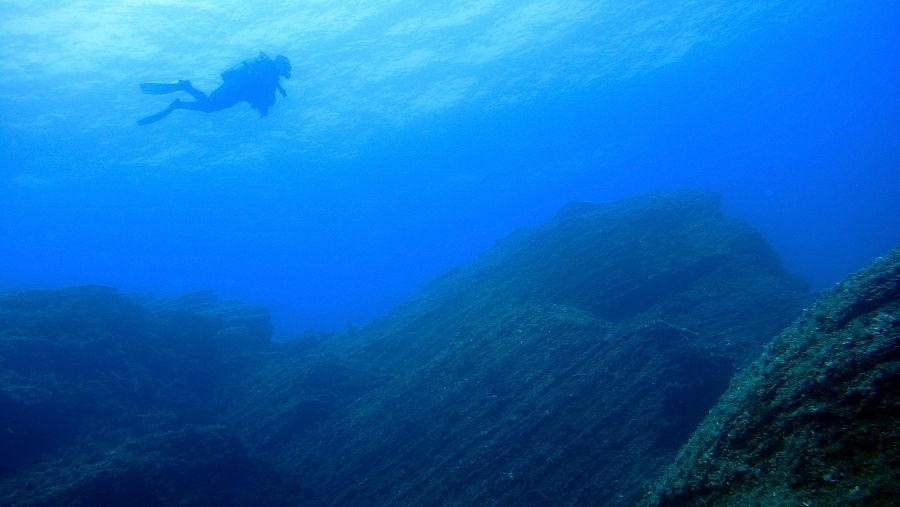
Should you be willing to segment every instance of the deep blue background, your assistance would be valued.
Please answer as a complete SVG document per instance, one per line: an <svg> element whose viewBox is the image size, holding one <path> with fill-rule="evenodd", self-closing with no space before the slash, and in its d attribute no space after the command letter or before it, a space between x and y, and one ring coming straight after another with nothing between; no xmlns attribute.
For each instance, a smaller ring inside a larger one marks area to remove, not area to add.
<svg viewBox="0 0 900 507"><path fill-rule="evenodd" d="M353 158L325 160L272 153L260 164L243 172L185 171L142 173L115 170L78 179L76 170L54 185L22 185L9 179L0 182L0 284L4 287L48 287L86 283L110 284L126 291L166 296L210 288L223 296L271 306L281 337L309 327L338 330L351 321L360 324L386 312L438 273L466 262L516 228L540 223L570 200L610 201L645 191L692 188L722 192L726 211L757 226L777 249L788 268L810 281L814 289L826 288L900 242L900 3L866 2L821 6L787 21L758 19L726 44L700 44L676 62L632 79L601 81L590 86L536 96L513 107L487 110L472 102L379 132ZM28 136L4 124L2 154L5 167L28 167L33 154L52 150L60 164L76 167L85 154L104 145ZM285 84L293 101L302 101L302 63L296 79ZM138 132L149 146L161 130ZM9 112L18 107L7 95L2 105ZM55 168L37 167L33 170L45 176ZM158 129L174 129L177 123L160 123ZM65 133L65 117L57 127Z"/></svg>

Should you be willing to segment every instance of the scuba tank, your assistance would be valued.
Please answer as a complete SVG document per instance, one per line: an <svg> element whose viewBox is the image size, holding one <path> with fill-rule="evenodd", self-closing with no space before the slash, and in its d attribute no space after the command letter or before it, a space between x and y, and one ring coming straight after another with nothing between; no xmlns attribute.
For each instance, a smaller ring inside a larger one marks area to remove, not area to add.
<svg viewBox="0 0 900 507"><path fill-rule="evenodd" d="M258 67L262 64L271 65L272 61L264 52L260 51L259 55L254 59L245 60L221 73L221 77L225 83L246 81L249 77L253 75Z"/></svg>

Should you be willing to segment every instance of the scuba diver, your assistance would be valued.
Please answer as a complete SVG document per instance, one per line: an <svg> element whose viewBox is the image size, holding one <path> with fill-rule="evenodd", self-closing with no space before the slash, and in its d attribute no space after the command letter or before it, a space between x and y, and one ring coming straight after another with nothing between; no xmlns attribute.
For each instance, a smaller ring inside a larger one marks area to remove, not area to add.
<svg viewBox="0 0 900 507"><path fill-rule="evenodd" d="M228 108L240 102L248 102L250 106L260 112L260 117L267 117L269 108L276 102L275 93L276 89L285 98L286 93L279 81L281 77L291 79L291 64L286 56L278 55L272 60L261 51L257 58L245 61L221 74L223 83L209 95L193 87L189 81L183 80L176 83L140 83L140 89L145 94L165 94L181 91L188 92L195 100L191 102L176 99L163 111L139 120L138 125L146 125L160 120L176 109L185 109L210 113Z"/></svg>

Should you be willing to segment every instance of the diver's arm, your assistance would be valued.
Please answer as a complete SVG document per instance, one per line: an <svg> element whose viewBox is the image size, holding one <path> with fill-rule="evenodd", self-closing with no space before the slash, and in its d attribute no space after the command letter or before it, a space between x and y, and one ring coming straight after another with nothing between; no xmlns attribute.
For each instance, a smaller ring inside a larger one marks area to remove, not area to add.
<svg viewBox="0 0 900 507"><path fill-rule="evenodd" d="M280 82L276 82L276 86L277 90L281 93L282 97L286 97L286 92L282 86L281 86Z"/></svg>

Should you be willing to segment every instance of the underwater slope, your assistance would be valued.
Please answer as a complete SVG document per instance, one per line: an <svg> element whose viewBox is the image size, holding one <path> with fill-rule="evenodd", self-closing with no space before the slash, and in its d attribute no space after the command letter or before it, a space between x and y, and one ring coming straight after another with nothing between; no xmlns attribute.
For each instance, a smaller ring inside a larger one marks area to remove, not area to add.
<svg viewBox="0 0 900 507"><path fill-rule="evenodd" d="M716 195L686 192L640 197L613 204L568 206L547 224L501 241L471 266L445 275L387 317L346 337L331 352L357 373L317 376L338 388L310 399L301 379L302 359L283 357L263 375L239 377L228 390L236 397L225 418L251 448L280 471L315 505L630 504L638 499L645 481L655 476L674 455L725 388L732 373L759 353L759 345L796 316L805 297L804 285L785 273L767 243L745 223L722 215ZM311 407L326 407L310 419L305 412Z"/></svg>
<svg viewBox="0 0 900 507"><path fill-rule="evenodd" d="M730 387L643 503L652 505L895 505L900 495L900 303L900 248L895 250L831 290L769 344L763 356L735 378Z"/></svg>
<svg viewBox="0 0 900 507"><path fill-rule="evenodd" d="M204 294L164 301L127 297L103 287L24 292L0 296L0 505L328 505L631 504L674 455L725 388L733 372L759 354L759 345L797 315L806 297L803 284L784 272L763 238L745 223L722 215L716 195L686 192L640 197L613 204L568 206L547 224L504 239L472 265L442 276L409 302L374 324L339 335L307 335L303 341L274 346L266 310L222 302Z"/></svg>

